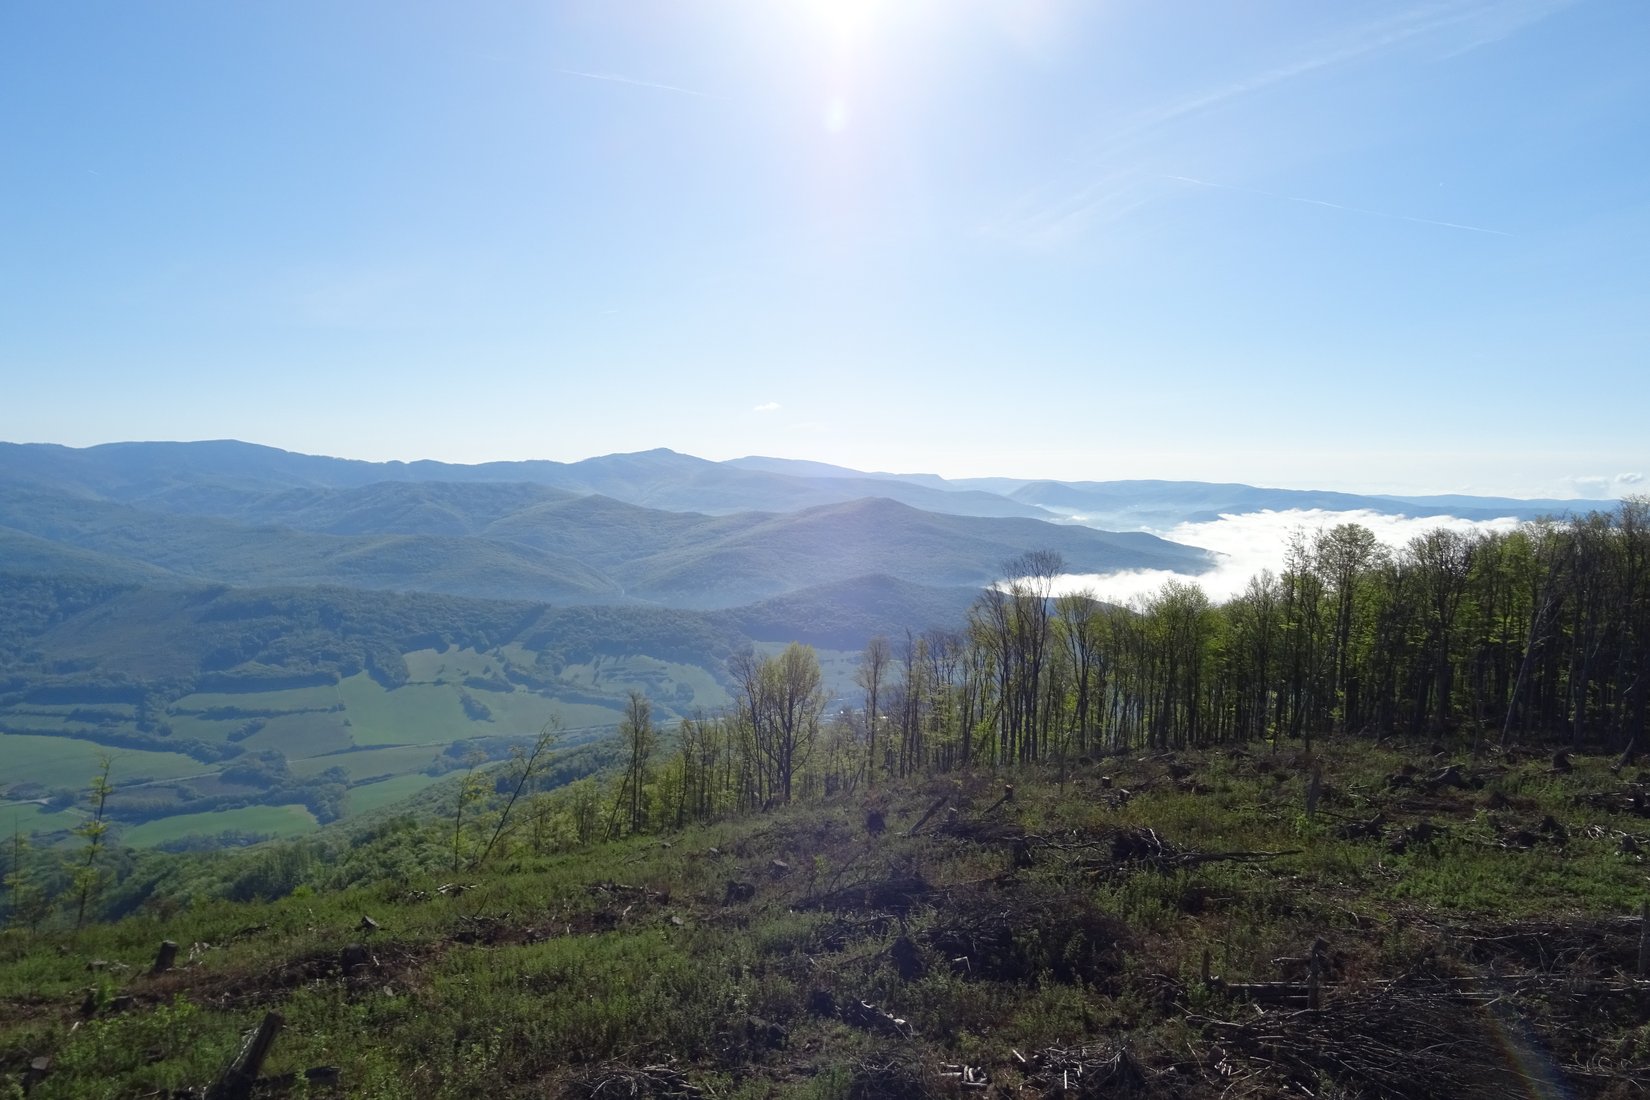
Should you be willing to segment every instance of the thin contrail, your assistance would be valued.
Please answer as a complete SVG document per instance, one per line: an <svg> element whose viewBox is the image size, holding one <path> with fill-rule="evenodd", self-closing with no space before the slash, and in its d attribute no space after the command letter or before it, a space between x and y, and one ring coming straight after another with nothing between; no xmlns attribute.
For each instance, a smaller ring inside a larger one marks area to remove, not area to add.
<svg viewBox="0 0 1650 1100"><path fill-rule="evenodd" d="M615 83L670 92L720 101L723 97L682 87L636 79L617 74L589 72L562 68L552 68L557 73L592 80Z"/></svg>
<svg viewBox="0 0 1650 1100"><path fill-rule="evenodd" d="M1317 199L1289 195L1252 188L1214 182L1178 175L1167 175L1163 178L1210 188L1250 194L1281 200L1329 208L1361 215L1507 237L1513 234L1501 230L1355 207Z"/></svg>

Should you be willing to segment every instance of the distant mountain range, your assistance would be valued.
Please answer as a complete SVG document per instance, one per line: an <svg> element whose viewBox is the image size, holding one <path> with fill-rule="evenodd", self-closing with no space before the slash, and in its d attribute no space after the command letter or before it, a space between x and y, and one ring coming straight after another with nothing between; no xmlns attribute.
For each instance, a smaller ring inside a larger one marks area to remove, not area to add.
<svg viewBox="0 0 1650 1100"><path fill-rule="evenodd" d="M751 470L660 451L573 463L523 462L467 467L425 462L376 464L303 455L234 442L119 444L81 450L41 445L0 445L0 542L12 567L125 581L346 586L565 603L651 604L685 608L737 607L819 585L877 574L924 586L979 588L1000 577L1003 563L1031 549L1057 549L1075 571L1144 568L1197 571L1208 562L1207 553L1140 532L1118 533L1046 522L1049 512L989 492L947 490L874 478L818 478Z"/></svg>
<svg viewBox="0 0 1650 1100"><path fill-rule="evenodd" d="M304 455L233 440L189 443L119 443L80 449L40 444L0 444L0 545L8 568L124 581L345 586L566 603L648 604L686 608L735 608L807 588L876 574L923 586L978 588L999 577L1004 562L1030 549L1057 549L1074 573L1158 568L1196 574L1209 563L1206 552L1144 533L1226 515L1298 508L1471 518L1530 517L1611 507L1613 502L1381 496L1193 482L969 479L863 472L823 463L755 457L716 463L662 449L568 462L534 461L459 465L427 461L378 463Z"/></svg>
<svg viewBox="0 0 1650 1100"><path fill-rule="evenodd" d="M820 462L760 457L713 462L664 449L598 457L570 463L541 460L464 465L427 461L377 463L301 454L238 441L114 443L79 449L46 444L0 444L0 482L178 513L238 518L267 505L267 497L278 490L348 490L386 483L508 484L541 486L579 495L595 494L656 510L724 515L745 511L790 512L875 497L949 515L1053 520L1134 529L1217 518L1221 514L1297 508L1366 509L1385 514L1528 518L1614 507L1615 501L1449 496L1374 495L1257 487L1243 484L1145 480L1071 482L1004 478L945 479L935 475L865 472Z"/></svg>

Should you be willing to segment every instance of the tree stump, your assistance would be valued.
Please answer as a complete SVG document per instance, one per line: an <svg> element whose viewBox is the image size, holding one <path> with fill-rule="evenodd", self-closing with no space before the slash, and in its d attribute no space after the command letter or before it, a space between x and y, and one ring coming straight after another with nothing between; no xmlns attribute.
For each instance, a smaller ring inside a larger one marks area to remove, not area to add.
<svg viewBox="0 0 1650 1100"><path fill-rule="evenodd" d="M237 1056L206 1092L204 1100L248 1100L263 1064L284 1021L280 1013L268 1012L257 1029L250 1035Z"/></svg>
<svg viewBox="0 0 1650 1100"><path fill-rule="evenodd" d="M168 940L161 943L151 970L151 974L161 974L173 968L178 950L178 943Z"/></svg>
<svg viewBox="0 0 1650 1100"><path fill-rule="evenodd" d="M909 936L901 934L894 942L890 950L890 955L902 980L911 981L920 978L927 968L918 949Z"/></svg>

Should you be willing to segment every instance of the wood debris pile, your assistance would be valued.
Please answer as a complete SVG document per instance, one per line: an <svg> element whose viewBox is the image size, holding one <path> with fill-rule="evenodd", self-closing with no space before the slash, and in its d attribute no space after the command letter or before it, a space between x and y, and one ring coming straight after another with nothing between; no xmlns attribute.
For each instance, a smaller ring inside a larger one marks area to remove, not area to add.
<svg viewBox="0 0 1650 1100"><path fill-rule="evenodd" d="M1470 999L1443 992L1393 987L1376 993L1349 997L1320 1010L1268 1011L1238 1022L1192 1017L1218 1046L1219 1062L1260 1064L1291 1086L1319 1096L1332 1087L1335 1095L1351 1098L1403 1097L1466 1100L1524 1095L1536 1081L1527 1076L1541 1060L1537 1051L1523 1051L1528 1057L1509 1057L1526 1042L1517 1023Z"/></svg>
<svg viewBox="0 0 1650 1100"><path fill-rule="evenodd" d="M1045 1097L1103 1098L1148 1095L1153 1074L1124 1046L1110 1044L1072 1048L1050 1047L1036 1054L1032 1060L1031 1079L1039 1085Z"/></svg>
<svg viewBox="0 0 1650 1100"><path fill-rule="evenodd" d="M559 1095L567 1100L693 1100L710 1095L706 1090L691 1083L685 1074L670 1064L658 1064L636 1067L613 1063L603 1063L586 1068L564 1086Z"/></svg>

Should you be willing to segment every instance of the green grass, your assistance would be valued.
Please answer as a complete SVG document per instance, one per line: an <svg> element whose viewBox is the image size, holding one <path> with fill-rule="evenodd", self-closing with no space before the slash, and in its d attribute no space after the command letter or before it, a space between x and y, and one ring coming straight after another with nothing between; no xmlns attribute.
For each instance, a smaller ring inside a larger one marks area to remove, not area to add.
<svg viewBox="0 0 1650 1100"><path fill-rule="evenodd" d="M61 1068L41 1096L127 1095L204 1083L243 1030L271 1007L288 1017L267 1072L341 1065L348 1096L567 1095L574 1078L606 1065L673 1065L722 1097L918 1095L915 1085L868 1087L866 1065L936 1073L944 1062L986 1067L1002 1094L1058 1092L1032 1075L1040 1054L1123 1041L1167 1094L1255 1099L1288 1091L1266 1058L1211 1036L1189 1014L1230 1021L1263 1020L1260 1010L1200 982L1202 952L1226 981L1278 981L1280 964L1323 936L1334 954L1330 1007L1417 970L1496 981L1467 949L1502 950L1506 922L1527 917L1583 929L1636 909L1647 871L1617 846L1621 832L1645 832L1643 820L1585 799L1624 788L1603 759L1579 759L1574 776L1550 776L1544 760L1501 761L1485 788L1420 793L1387 789L1387 774L1428 754L1327 741L1318 754L1329 792L1311 819L1302 799L1312 760L1259 750L1109 758L1092 767L933 776L735 820L575 850L532 850L528 828L492 866L454 871L448 859L449 821L378 825L322 852L326 837L177 864L241 884L240 896L257 896L282 858L308 860L316 883L341 870L353 887L236 906L208 900L200 885L116 925L0 939L0 1076L45 1053ZM1579 940L1584 953L1550 973L1550 1000L1520 962L1497 1010L1513 1014L1559 1072L1614 1050L1628 1067L1650 1041L1650 1008L1631 996L1597 1017L1578 991L1591 974L1626 982L1622 947ZM1175 853L1276 853L1272 856L1161 867L1117 862L1112 844L1124 829L1151 828ZM810 1008L824 994L840 1006L865 999L908 1020L916 1034L895 1040ZM868 900L824 903L836 887L915 878L927 889L897 915ZM74 1033L61 1026L93 982L139 999L126 1016L100 1013ZM409 774L351 790L352 812L365 813L412 795L433 781ZM1550 815L1568 827L1568 839L1521 852L1503 846L1510 831ZM180 971L156 978L143 972L159 938L204 945ZM942 793L974 833L911 826ZM1391 821L1382 840L1341 838L1336 827L1381 812ZM1424 819L1444 829L1437 841L1394 852L1392 839ZM342 944L363 942L374 960L353 978L337 972ZM1356 1096L1361 1083L1325 1073L1307 1085L1316 1096ZM902 977L891 954L901 935L914 943L921 972ZM222 813L197 829L276 830ZM1461 1033L1435 1038L1459 1055L1475 1033L1465 1005ZM1015 865L1006 837L1033 836L1030 865ZM728 880L753 884L754 898L723 904ZM888 831L871 836L864 815L873 805L887 815ZM1524 799L1507 810L1485 808L1495 789ZM1263 1017L1286 1033L1293 1007ZM434 888L454 880L477 888L443 896ZM773 1048L758 1038L771 1026L785 1033ZM87 972L89 958L130 968ZM1191 780L1174 778L1169 763L1190 765ZM1005 777L1017 795L1000 803Z"/></svg>
<svg viewBox="0 0 1650 1100"><path fill-rule="evenodd" d="M340 701L337 688L329 684L254 692L220 692L194 693L177 699L170 707L175 711L203 711L225 708L274 711L325 708L333 706Z"/></svg>
<svg viewBox="0 0 1650 1100"><path fill-rule="evenodd" d="M0 806L0 832L10 835L14 828L24 834L48 834L71 830L87 819L87 814L73 810L54 811L42 806L30 804Z"/></svg>
<svg viewBox="0 0 1650 1100"><path fill-rule="evenodd" d="M712 710L729 702L730 698L724 688L703 668L658 659L643 655L597 656L589 662L564 666L560 676L561 681L577 688L623 696L631 690L638 690L679 710L691 711L694 707ZM677 702L684 685L688 690L685 701Z"/></svg>
<svg viewBox="0 0 1650 1100"><path fill-rule="evenodd" d="M36 730L51 731L96 729L96 725L78 721L71 721L66 714L10 713L0 719L0 725L13 730Z"/></svg>
<svg viewBox="0 0 1650 1100"><path fill-rule="evenodd" d="M170 714L167 719L174 731L175 735L211 743L228 741L230 736L245 727L250 719L244 718L220 719L205 719L194 715L180 714Z"/></svg>
<svg viewBox="0 0 1650 1100"><path fill-rule="evenodd" d="M347 794L346 810L350 816L368 813L403 800L438 782L440 778L419 774L409 774L352 787Z"/></svg>
<svg viewBox="0 0 1650 1100"><path fill-rule="evenodd" d="M457 692L443 685L410 684L388 691L364 672L339 682L338 691L347 708L351 735L357 745L419 744L433 745L453 741L455 731L467 729L471 724L463 712Z"/></svg>
<svg viewBox="0 0 1650 1100"><path fill-rule="evenodd" d="M467 677L498 676L506 659L495 653L482 653L472 648L453 647L445 650L423 649L404 654L411 681L419 682L461 683Z"/></svg>
<svg viewBox="0 0 1650 1100"><path fill-rule="evenodd" d="M212 812L175 815L120 829L120 842L133 847L147 847L188 836L213 836L226 831L232 831L290 837L313 831L318 825L308 809L301 805L255 806Z"/></svg>
<svg viewBox="0 0 1650 1100"><path fill-rule="evenodd" d="M10 709L10 713L21 715L55 715L66 717L76 713L85 714L90 713L119 720L136 719L136 704L101 701L96 703L70 703L66 704L26 703Z"/></svg>
<svg viewBox="0 0 1650 1100"><path fill-rule="evenodd" d="M347 724L347 716L341 712L284 715L269 718L258 732L240 742L248 750L275 749L292 759L349 749L353 744L353 726Z"/></svg>
<svg viewBox="0 0 1650 1100"><path fill-rule="evenodd" d="M99 767L99 752L106 752L112 760L111 780L117 787L143 779L168 779L210 771L214 768L183 754L114 747L105 748L86 740L49 736L20 735L0 732L0 758L6 762L2 781L8 786L24 782L38 783L50 789L83 790Z"/></svg>
<svg viewBox="0 0 1650 1100"><path fill-rule="evenodd" d="M290 770L295 775L303 777L315 776L334 767L342 768L354 781L378 776L401 775L421 771L437 758L441 750L439 746L407 746L399 747L372 748L290 760Z"/></svg>

